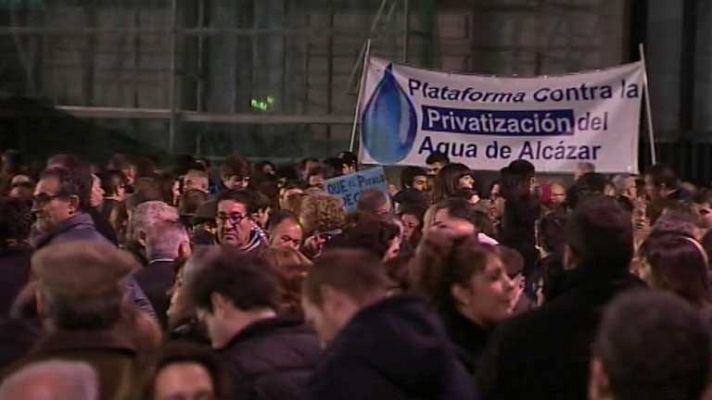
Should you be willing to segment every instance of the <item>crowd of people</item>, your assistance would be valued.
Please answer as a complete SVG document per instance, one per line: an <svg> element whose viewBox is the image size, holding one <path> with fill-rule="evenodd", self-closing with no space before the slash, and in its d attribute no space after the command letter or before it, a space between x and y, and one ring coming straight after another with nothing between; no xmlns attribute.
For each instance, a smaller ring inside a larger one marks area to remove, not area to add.
<svg viewBox="0 0 712 400"><path fill-rule="evenodd" d="M166 399L645 399L676 400L705 398L710 381L710 255L712 242L712 190L682 182L670 167L655 164L642 175L603 175L587 162L577 165L572 184L538 175L531 162L513 160L486 189L481 175L437 152L427 158L427 167L402 168L399 189L392 184L388 193L372 190L361 193L356 212L347 214L342 200L324 191L325 180L358 171L357 157L348 151L324 160L306 159L295 165L275 165L268 161L252 163L235 153L215 168L208 160L185 155L164 167L149 158L117 154L105 163L93 163L70 154L55 154L39 169L26 165L16 151L5 151L0 169L0 399Z"/></svg>

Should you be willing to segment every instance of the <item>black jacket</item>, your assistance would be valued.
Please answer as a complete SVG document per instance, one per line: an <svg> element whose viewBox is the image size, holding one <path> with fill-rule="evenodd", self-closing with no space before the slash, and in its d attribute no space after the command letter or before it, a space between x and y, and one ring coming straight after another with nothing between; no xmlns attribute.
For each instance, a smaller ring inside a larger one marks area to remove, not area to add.
<svg viewBox="0 0 712 400"><path fill-rule="evenodd" d="M175 278L175 263L172 261L158 261L151 262L134 274L136 281L150 301L156 313L158 319L164 329L167 327L167 312L170 302L170 298L167 293L173 285Z"/></svg>
<svg viewBox="0 0 712 400"><path fill-rule="evenodd" d="M466 318L459 313L453 311L453 315L447 316L444 319L448 334L455 345L459 357L468 371L474 375L480 363L481 357L491 333L492 329L483 327Z"/></svg>
<svg viewBox="0 0 712 400"><path fill-rule="evenodd" d="M0 371L4 370L11 365L26 355L28 352L42 336L42 321L39 319L8 319L4 318L0 320Z"/></svg>
<svg viewBox="0 0 712 400"><path fill-rule="evenodd" d="M16 297L28 282L30 273L30 261L32 254L32 248L10 248L6 249L0 249L0 317L5 317L9 315L10 308Z"/></svg>
<svg viewBox="0 0 712 400"><path fill-rule="evenodd" d="M107 217L106 218L100 209L96 208L89 208L88 213L91 217L93 221L97 231L105 238L113 244L118 246L118 240L117 235L113 227L109 221Z"/></svg>
<svg viewBox="0 0 712 400"><path fill-rule="evenodd" d="M501 227L500 236L500 244L519 251L524 259L524 268L523 273L527 278L533 271L537 262L538 254L536 248L535 227L537 219L540 217L540 206L538 200L532 195L526 194L520 196L509 198L506 201Z"/></svg>
<svg viewBox="0 0 712 400"><path fill-rule="evenodd" d="M360 311L337 336L331 344L322 362L309 383L309 399L333 399L345 400L352 399L476 399L471 379L460 362L441 322L422 299L409 296L396 296L379 302Z"/></svg>
<svg viewBox="0 0 712 400"><path fill-rule="evenodd" d="M239 400L263 399L268 400L294 400L303 398L304 388L316 365L320 354L319 341L314 332L297 319L277 317L255 322L236 335L227 346L220 350L219 354L227 367L232 378L234 399Z"/></svg>
<svg viewBox="0 0 712 400"><path fill-rule="evenodd" d="M565 273L558 296L545 304L538 310L513 319L500 326L491 337L478 372L478 384L484 399L562 399L571 400L587 398L588 375L591 350L603 309L616 295L628 289L645 286L641 281L624 270L609 272L594 267L588 268L582 267Z"/></svg>

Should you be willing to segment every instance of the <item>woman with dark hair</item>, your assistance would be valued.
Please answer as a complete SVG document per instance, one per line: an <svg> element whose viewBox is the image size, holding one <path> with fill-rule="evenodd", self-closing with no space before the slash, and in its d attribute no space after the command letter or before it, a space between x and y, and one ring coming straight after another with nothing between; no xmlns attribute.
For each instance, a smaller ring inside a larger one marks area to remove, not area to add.
<svg viewBox="0 0 712 400"><path fill-rule="evenodd" d="M519 251L525 260L524 275L528 278L535 268L538 257L536 247L535 224L541 214L539 201L532 193L532 187L535 180L535 171L532 164L524 160L516 160L500 171L500 190L505 202L499 201L498 207L503 206L499 237L501 244Z"/></svg>
<svg viewBox="0 0 712 400"><path fill-rule="evenodd" d="M181 194L183 190L182 186L181 179L175 176L171 173L166 172L159 175L156 179L157 186L159 187L161 199L163 201L167 204L173 206L177 206ZM138 182L135 189L138 191Z"/></svg>
<svg viewBox="0 0 712 400"><path fill-rule="evenodd" d="M456 196L459 190L472 190L476 191L476 180L471 171L466 165L458 163L453 163L445 166L439 171L435 179L433 191L433 199L436 203L451 197Z"/></svg>
<svg viewBox="0 0 712 400"><path fill-rule="evenodd" d="M176 342L167 345L158 359L152 378L146 392L146 398L150 400L202 399L227 400L231 398L231 389L229 377L220 361L209 349L185 343Z"/></svg>
<svg viewBox="0 0 712 400"><path fill-rule="evenodd" d="M420 241L422 234L425 210L426 209L413 206L409 206L407 207L403 207L398 214L403 226L403 245L409 246L411 249L415 249Z"/></svg>
<svg viewBox="0 0 712 400"><path fill-rule="evenodd" d="M557 284L563 272L563 259L566 242L566 227L568 219L568 214L563 211L555 211L545 215L539 222L537 233L537 241L541 254L541 258L538 262L534 274L526 281L525 292L528 297L540 304L546 299L554 297L557 291Z"/></svg>
<svg viewBox="0 0 712 400"><path fill-rule="evenodd" d="M99 175L102 188L104 192L104 198L101 207L101 213L106 220L110 223L114 230L120 243L125 239L125 227L127 219L127 214L125 201L127 194L126 190L127 184L127 180L121 171L115 170L110 170Z"/></svg>
<svg viewBox="0 0 712 400"><path fill-rule="evenodd" d="M424 238L416 254L412 271L412 282L414 290L427 298L442 318L450 337L457 347L460 359L471 373L475 374L481 356L494 327L511 315L515 293L515 287L494 247L480 244L474 235L458 237L440 232L429 232Z"/></svg>
<svg viewBox="0 0 712 400"><path fill-rule="evenodd" d="M672 233L650 235L639 250L639 258L641 262L641 276L651 287L670 292L679 296L693 305L701 308L710 306L711 302L708 274L708 261L706 252L700 243L694 238Z"/></svg>

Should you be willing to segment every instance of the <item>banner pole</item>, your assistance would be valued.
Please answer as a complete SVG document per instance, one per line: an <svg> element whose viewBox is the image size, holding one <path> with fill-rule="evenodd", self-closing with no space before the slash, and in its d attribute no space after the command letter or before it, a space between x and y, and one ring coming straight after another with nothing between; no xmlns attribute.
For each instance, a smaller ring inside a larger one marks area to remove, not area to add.
<svg viewBox="0 0 712 400"><path fill-rule="evenodd" d="M657 163L656 156L653 125L652 116L651 104L650 99L650 92L648 84L647 67L644 48L643 43L639 43L639 50L640 58L643 63L643 84L645 92L645 101L647 121L648 132L649 136L650 148L651 162L653 166Z"/></svg>
<svg viewBox="0 0 712 400"><path fill-rule="evenodd" d="M350 153L354 151L355 141L358 124L358 120L360 115L361 101L365 83L365 80L369 65L371 43L371 39L368 39L366 43L366 49L364 53L363 68L359 85L359 88L354 117L350 141L349 149Z"/></svg>

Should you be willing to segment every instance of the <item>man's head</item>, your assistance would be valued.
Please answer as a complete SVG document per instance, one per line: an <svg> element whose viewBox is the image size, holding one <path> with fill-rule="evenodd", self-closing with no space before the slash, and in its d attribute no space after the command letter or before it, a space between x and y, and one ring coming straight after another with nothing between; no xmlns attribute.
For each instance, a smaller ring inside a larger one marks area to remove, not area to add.
<svg viewBox="0 0 712 400"><path fill-rule="evenodd" d="M401 184L404 189L411 188L419 191L423 191L427 190L427 173L425 169L418 167L414 167L410 166L404 168L401 174Z"/></svg>
<svg viewBox="0 0 712 400"><path fill-rule="evenodd" d="M591 365L589 388L589 399L665 400L700 399L707 385L710 359L710 337L708 329L700 314L694 308L672 295L655 291L635 291L621 296L612 303L605 312L594 347L594 355Z"/></svg>
<svg viewBox="0 0 712 400"><path fill-rule="evenodd" d="M390 286L385 270L376 256L363 250L345 249L327 251L317 259L303 283L302 298L302 303L307 321L313 324L322 342L326 344L330 343L347 324L357 312L366 307L385 298Z"/></svg>
<svg viewBox="0 0 712 400"><path fill-rule="evenodd" d="M130 214L127 229L128 235L127 239L139 243L142 247L146 247L146 239L148 235L148 229L158 223L168 221L178 221L179 217L178 212L175 207L170 206L162 201L148 201L138 205L135 209L133 213Z"/></svg>
<svg viewBox="0 0 712 400"><path fill-rule="evenodd" d="M585 174L590 173L594 173L595 171L595 165L589 162L579 162L578 164L577 162L574 172L574 180L578 180L579 178Z"/></svg>
<svg viewBox="0 0 712 400"><path fill-rule="evenodd" d="M301 172L301 179L307 182L308 175L310 171L314 168L319 167L320 163L318 159L309 157L311 158L306 158L301 160L299 164L299 169Z"/></svg>
<svg viewBox="0 0 712 400"><path fill-rule="evenodd" d="M191 254L190 239L185 227L179 222L175 221L161 221L150 226L147 233L146 248L146 253L148 260L165 259L170 259L174 260L187 258Z"/></svg>
<svg viewBox="0 0 712 400"><path fill-rule="evenodd" d="M227 158L221 168L221 180L224 186L229 190L233 190L246 189L249 183L250 169L250 163L245 158L238 154L234 154Z"/></svg>
<svg viewBox="0 0 712 400"><path fill-rule="evenodd" d="M606 187L608 182L604 175L595 172L593 173L585 173L576 181L571 190L571 195L568 199L568 203L572 208L576 207L578 203L589 197L596 197L605 194Z"/></svg>
<svg viewBox="0 0 712 400"><path fill-rule="evenodd" d="M251 192L246 191L228 191L222 193L217 200L217 213L216 217L217 231L217 236L219 243L240 247L247 245L254 225L251 216L253 209Z"/></svg>
<svg viewBox="0 0 712 400"><path fill-rule="evenodd" d="M184 275L186 290L191 303L196 307L198 317L205 325L214 348L223 348L238 333L251 323L264 318L274 316L278 307L278 280L271 268L259 258L245 254L236 249L223 246L204 254L201 260L195 260L196 263L201 264L200 273Z"/></svg>
<svg viewBox="0 0 712 400"><path fill-rule="evenodd" d="M645 175L645 185L646 193L650 199L654 201L665 198L670 194L679 189L679 180L674 170L666 165L658 164L651 167Z"/></svg>
<svg viewBox="0 0 712 400"><path fill-rule="evenodd" d="M560 205L566 202L566 190L563 185L555 182L551 184L551 200L552 204L556 205Z"/></svg>
<svg viewBox="0 0 712 400"><path fill-rule="evenodd" d="M160 400L222 399L229 398L230 380L221 361L215 353L200 346L179 342L168 344L158 359L151 387L147 399Z"/></svg>
<svg viewBox="0 0 712 400"><path fill-rule="evenodd" d="M634 176L627 174L619 174L612 179L612 183L615 189L616 195L619 196L625 197L632 201L636 200L638 196L637 189L636 181Z"/></svg>
<svg viewBox="0 0 712 400"><path fill-rule="evenodd" d="M82 174L76 169L70 170L57 167L52 167L42 172L40 179L35 189L33 211L37 218L37 227L39 231L44 232L50 231L73 216L89 207L89 189Z"/></svg>
<svg viewBox="0 0 712 400"><path fill-rule="evenodd" d="M189 190L194 189L207 193L209 192L209 178L208 174L201 170L191 169L185 175L183 179L183 191L184 193Z"/></svg>
<svg viewBox="0 0 712 400"><path fill-rule="evenodd" d="M124 293L124 277L139 267L130 254L108 244L73 241L73 242L50 245L36 252L32 258L32 269L37 278L37 301L40 314L47 319L51 328L65 330L103 330L112 328L119 321Z"/></svg>
<svg viewBox="0 0 712 400"><path fill-rule="evenodd" d="M379 190L371 189L363 192L358 200L357 209L360 212L364 212L379 215L387 215L391 213L392 209L392 203L389 196Z"/></svg>
<svg viewBox="0 0 712 400"><path fill-rule="evenodd" d="M567 225L568 240L567 245L569 266L592 268L603 270L626 270L629 266L633 252L633 232L630 214L623 209L616 200L605 196L594 196L582 201L571 216Z"/></svg>
<svg viewBox="0 0 712 400"><path fill-rule="evenodd" d="M442 201L435 206L432 225L432 229L447 231L456 236L470 236L478 233L476 222L476 212L473 206L467 200L460 198L453 198Z"/></svg>
<svg viewBox="0 0 712 400"><path fill-rule="evenodd" d="M337 157L333 157L324 159L322 164L325 169L326 173L326 178L330 179L334 177L346 175L352 173L350 167L345 160L341 159Z"/></svg>
<svg viewBox="0 0 712 400"><path fill-rule="evenodd" d="M440 170L446 165L450 163L450 161L447 155L443 153L439 152L433 152L426 158L426 162L428 169L428 175L432 176L436 176Z"/></svg>
<svg viewBox="0 0 712 400"><path fill-rule="evenodd" d="M325 184L326 178L326 170L322 165L318 165L309 169L306 173L306 178L305 180L310 188L316 188L323 189Z"/></svg>
<svg viewBox="0 0 712 400"><path fill-rule="evenodd" d="M292 212L285 210L281 210L276 212L271 216L268 224L268 228L271 246L291 248L298 251L301 247L304 233L301 225L298 220L297 216Z"/></svg>
<svg viewBox="0 0 712 400"><path fill-rule="evenodd" d="M345 161L348 166L348 170L344 174L356 173L358 169L358 158L356 154L352 152L348 151L343 151L337 157Z"/></svg>
<svg viewBox="0 0 712 400"><path fill-rule="evenodd" d="M0 388L0 400L12 400L16 399L33 400L68 399L81 400L99 400L99 383L97 375L94 369L87 363L54 360L29 364L6 378Z"/></svg>
<svg viewBox="0 0 712 400"><path fill-rule="evenodd" d="M124 175L127 181L127 185L132 186L135 182L138 177L138 168L135 162L127 156L123 154L115 154L107 164L107 169L113 170L117 170L121 171Z"/></svg>

